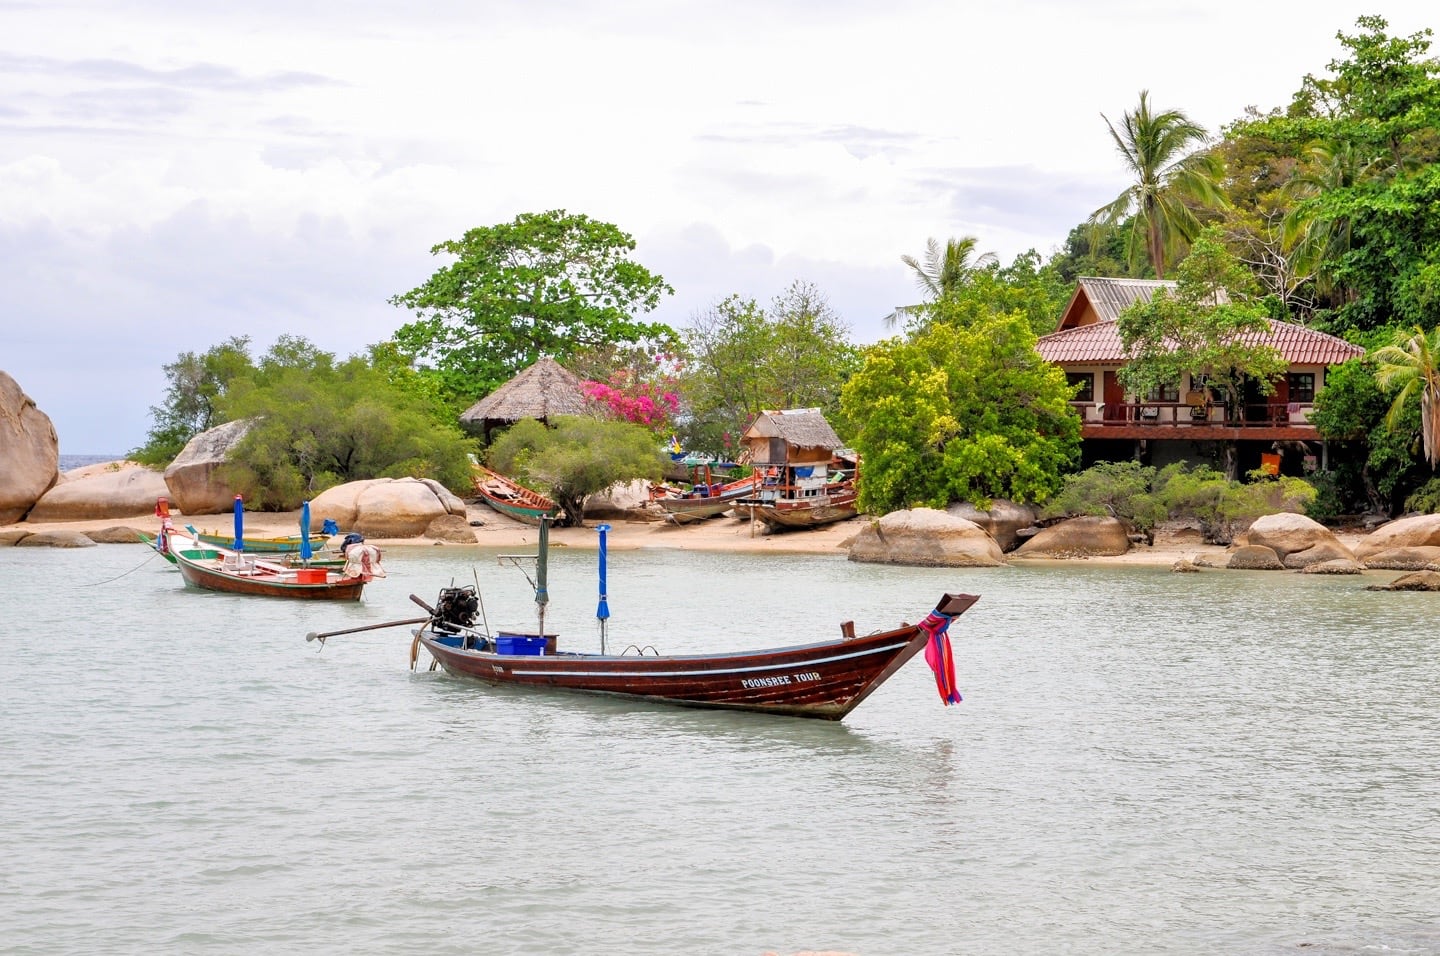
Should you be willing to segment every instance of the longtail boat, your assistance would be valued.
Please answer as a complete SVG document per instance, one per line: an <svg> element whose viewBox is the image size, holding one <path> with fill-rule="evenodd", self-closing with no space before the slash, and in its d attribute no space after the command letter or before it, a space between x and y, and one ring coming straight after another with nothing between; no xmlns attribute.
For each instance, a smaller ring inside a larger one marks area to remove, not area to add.
<svg viewBox="0 0 1440 956"><path fill-rule="evenodd" d="M858 513L855 478L858 461L836 458L827 466L775 466L768 469L753 493L735 502L738 507L774 528L803 528L819 526L855 517Z"/></svg>
<svg viewBox="0 0 1440 956"><path fill-rule="evenodd" d="M410 666L416 666L420 646L449 674L495 685L608 696L689 707L743 711L840 721L915 655L924 652L944 704L958 703L948 626L979 599L971 594L944 594L924 620L857 637L852 623L842 623L838 638L775 648L675 656L641 652L633 644L620 654L606 653L605 525L600 525L600 653L560 650L558 636L545 631L544 612L549 597L545 578L549 519L541 521L534 587L539 620L536 633L486 632L474 627L479 602L475 587L443 588L434 607L412 594L410 599L430 613L413 635ZM411 620L307 635L307 641L374 627L394 626Z"/></svg>
<svg viewBox="0 0 1440 956"><path fill-rule="evenodd" d="M245 550L264 554L298 553L304 543L304 536L299 534L278 536L257 536L245 535L243 539ZM200 531L196 533L197 542L203 546L214 546L227 547L234 543L234 534L217 531ZM329 536L321 534L309 536L310 544L316 549L323 548Z"/></svg>
<svg viewBox="0 0 1440 956"><path fill-rule="evenodd" d="M758 478L752 475L726 483L698 483L688 491L672 490L651 497L657 506L666 513L666 519L678 524L683 524L717 516L731 509L737 501L751 494L756 490Z"/></svg>
<svg viewBox="0 0 1440 956"><path fill-rule="evenodd" d="M473 466L473 485L478 495L494 510L530 524L539 525L542 517L554 517L558 512L558 507L548 497L525 487L505 476L478 464Z"/></svg>
<svg viewBox="0 0 1440 956"><path fill-rule="evenodd" d="M348 601L360 600L365 585L373 578L386 576L379 549L362 541L346 545L344 566L338 570L327 567L293 567L271 560L267 556L213 546L206 547L194 539L194 529L187 526L191 541L174 534L169 535L168 547L187 587L224 593L255 596Z"/></svg>

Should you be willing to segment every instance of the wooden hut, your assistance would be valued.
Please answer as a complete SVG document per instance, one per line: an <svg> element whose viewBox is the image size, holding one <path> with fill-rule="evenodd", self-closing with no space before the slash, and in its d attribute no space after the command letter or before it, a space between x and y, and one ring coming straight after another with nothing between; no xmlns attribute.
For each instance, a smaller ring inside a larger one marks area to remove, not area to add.
<svg viewBox="0 0 1440 956"><path fill-rule="evenodd" d="M761 412L742 437L761 482L752 495L738 502L753 516L776 528L812 527L856 516L858 458L842 452L840 439L817 408Z"/></svg>
<svg viewBox="0 0 1440 956"><path fill-rule="evenodd" d="M580 378L549 357L544 356L461 414L460 423L469 430L481 432L487 444L492 430L528 418L547 423L551 416L589 414L592 410L591 401L582 391Z"/></svg>
<svg viewBox="0 0 1440 956"><path fill-rule="evenodd" d="M842 444L836 433L817 408L775 411L762 411L741 437L749 451L751 462L757 470L763 466L808 465L827 465Z"/></svg>

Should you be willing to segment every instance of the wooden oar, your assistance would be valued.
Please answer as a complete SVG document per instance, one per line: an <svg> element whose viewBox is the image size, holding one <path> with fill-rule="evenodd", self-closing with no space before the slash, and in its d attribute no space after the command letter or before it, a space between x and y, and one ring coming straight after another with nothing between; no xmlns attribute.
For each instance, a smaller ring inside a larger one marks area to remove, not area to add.
<svg viewBox="0 0 1440 956"><path fill-rule="evenodd" d="M421 618L382 623L320 633L308 632L305 638L307 642L319 639L323 643L326 638L339 635L390 627L414 624L421 624L431 621L430 616Z"/></svg>

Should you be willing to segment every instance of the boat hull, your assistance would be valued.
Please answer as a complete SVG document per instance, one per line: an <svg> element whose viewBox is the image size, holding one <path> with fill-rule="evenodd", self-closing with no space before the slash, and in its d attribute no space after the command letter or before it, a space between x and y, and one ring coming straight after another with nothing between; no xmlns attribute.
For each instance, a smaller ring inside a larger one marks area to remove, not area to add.
<svg viewBox="0 0 1440 956"><path fill-rule="evenodd" d="M705 497L695 496L673 496L656 499L656 503L666 514L667 519L679 524L694 522L718 516L731 509L741 500L752 494L756 486L755 478L747 478L722 487L717 494Z"/></svg>
<svg viewBox="0 0 1440 956"><path fill-rule="evenodd" d="M505 655L441 644L435 631L416 630L415 637L449 674L498 685L602 695L698 708L735 710L839 721L924 647L929 637L918 625L909 625L867 636L791 647L700 656L625 656L583 654ZM950 596L953 615L960 613L977 599L969 595Z"/></svg>
<svg viewBox="0 0 1440 956"><path fill-rule="evenodd" d="M478 496L493 510L526 523L538 526L542 517L558 515L558 507L546 497L482 466L475 466L473 485Z"/></svg>
<svg viewBox="0 0 1440 956"><path fill-rule="evenodd" d="M247 575L225 570L219 565L219 552L203 551L174 551L175 562L187 586L198 589L230 594L309 600L355 601L360 599L366 582L363 578L341 578L327 571L325 583L299 583L275 572Z"/></svg>
<svg viewBox="0 0 1440 956"><path fill-rule="evenodd" d="M760 501L749 499L745 502L746 509L755 517L774 527L789 528L815 527L849 519L858 516L855 491L852 487L828 494L804 499L772 499Z"/></svg>

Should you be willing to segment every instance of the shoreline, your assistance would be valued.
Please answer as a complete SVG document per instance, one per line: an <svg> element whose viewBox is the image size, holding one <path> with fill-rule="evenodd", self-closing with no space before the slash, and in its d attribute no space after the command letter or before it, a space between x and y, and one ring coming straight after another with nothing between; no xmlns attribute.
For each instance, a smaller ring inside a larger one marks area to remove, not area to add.
<svg viewBox="0 0 1440 956"><path fill-rule="evenodd" d="M662 520L607 519L591 520L583 528L551 528L551 546L598 550L597 525L608 524L607 548L611 550L650 549L756 554L774 553L845 554L849 540L863 528L864 516L817 528L771 533L743 518L723 516L681 526ZM1062 558L1009 558L1017 562L1074 563L1168 567L1183 559L1210 558L1227 554L1227 546L1204 544L1194 529L1157 531L1154 545L1136 545L1123 555ZM467 502L467 519L481 524L472 527L476 538L475 545L439 541L423 537L366 539L379 547L407 547L494 548L535 546L539 529L494 511L483 504ZM73 531L87 533L121 526L152 534L159 530L159 518L151 514L132 517L36 523L22 522L0 526L0 531ZM244 531L258 536L281 536L296 533L300 524L298 512L246 512ZM187 523L204 532L215 530L226 533L233 528L233 513L173 517L172 521L181 532ZM1365 535L1359 532L1336 532L1341 542L1352 549Z"/></svg>

